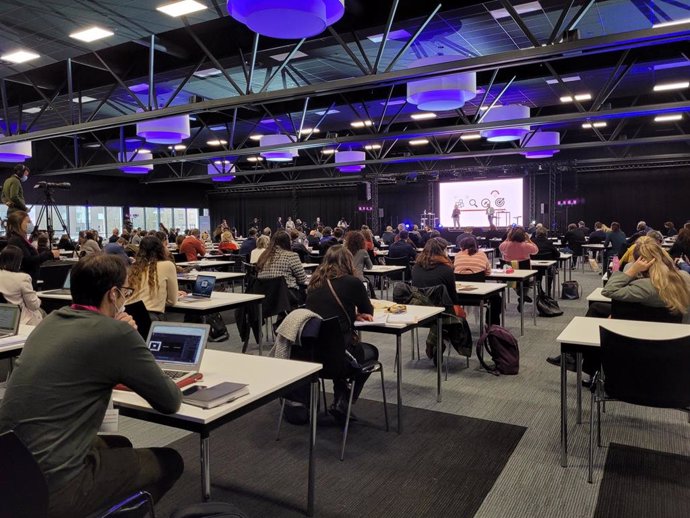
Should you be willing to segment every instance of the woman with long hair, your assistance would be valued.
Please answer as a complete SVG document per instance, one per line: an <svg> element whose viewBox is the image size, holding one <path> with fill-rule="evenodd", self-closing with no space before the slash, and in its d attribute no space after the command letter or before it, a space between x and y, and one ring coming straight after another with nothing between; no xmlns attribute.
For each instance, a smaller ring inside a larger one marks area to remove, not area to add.
<svg viewBox="0 0 690 518"><path fill-rule="evenodd" d="M185 296L184 292L179 291L177 273L175 266L161 241L157 237L147 236L141 240L134 262L129 269L128 284L134 291L127 303L143 301L153 320L163 320L166 305L174 305L180 296Z"/></svg>
<svg viewBox="0 0 690 518"><path fill-rule="evenodd" d="M423 249L419 254L412 269L412 285L421 288L426 288L441 285L445 286L449 296L455 305L457 299L453 266L446 252L447 242L441 238L433 238L428 240Z"/></svg>
<svg viewBox="0 0 690 518"><path fill-rule="evenodd" d="M285 279L291 298L291 302L295 306L303 302L303 297L300 290L306 286L306 274L298 254L291 251L291 242L289 234L284 230L278 230L274 234L266 251L262 253L257 262L256 266L258 279L281 277Z"/></svg>
<svg viewBox="0 0 690 518"><path fill-rule="evenodd" d="M229 230L225 230L220 237L220 243L218 249L223 252L231 252L238 251L239 247L233 236L232 232Z"/></svg>
<svg viewBox="0 0 690 518"><path fill-rule="evenodd" d="M0 292L5 298L8 303L18 305L21 310L21 324L36 325L43 319L44 313L40 310L41 300L37 295L32 285L31 278L28 274L20 271L23 258L22 250L18 247L13 245L9 245L0 252Z"/></svg>
<svg viewBox="0 0 690 518"><path fill-rule="evenodd" d="M489 259L483 251L479 250L476 239L473 236L462 239L460 243L460 252L455 256L454 263L454 274L477 274L483 272L488 276L491 272L491 265ZM496 294L489 297L489 302L491 309L490 313L491 317L489 322L487 313L487 320L489 324L500 325L500 321L502 298L500 294Z"/></svg>
<svg viewBox="0 0 690 518"><path fill-rule="evenodd" d="M254 264L257 263L262 254L266 251L270 243L270 238L264 235L260 235L256 240L256 247L251 251L250 256L250 263Z"/></svg>
<svg viewBox="0 0 690 518"><path fill-rule="evenodd" d="M364 276L363 270L372 268L372 262L367 250L366 240L363 231L349 231L345 236L344 246L349 250L353 257L353 271L355 276L362 281L366 280Z"/></svg>
<svg viewBox="0 0 690 518"><path fill-rule="evenodd" d="M378 360L378 350L373 345L362 343L353 343L354 321L361 320L372 321L373 308L361 281L355 277L352 261L352 254L342 245L333 245L327 251L322 262L312 276L307 293L306 308L318 314L324 319L338 317L347 350L361 364ZM352 368L346 358L342 358L349 370L346 378L334 380L334 402L329 411L339 421L344 421L348 404L348 379L355 379L355 391L353 395L353 403L356 401L369 375Z"/></svg>
<svg viewBox="0 0 690 518"><path fill-rule="evenodd" d="M45 251L40 254L28 240L26 236L30 233L31 219L27 212L16 210L9 214L6 221L6 233L8 245L13 245L17 247L22 251L23 257L21 264L21 270L31 276L34 288L38 279L38 274L40 266L43 262L53 259L59 259L59 250Z"/></svg>

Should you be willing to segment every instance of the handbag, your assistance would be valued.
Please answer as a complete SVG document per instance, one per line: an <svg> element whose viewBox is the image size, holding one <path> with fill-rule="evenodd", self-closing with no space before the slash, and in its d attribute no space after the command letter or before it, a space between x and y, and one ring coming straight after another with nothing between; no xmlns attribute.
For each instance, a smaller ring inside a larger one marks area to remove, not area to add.
<svg viewBox="0 0 690 518"><path fill-rule="evenodd" d="M353 324L348 313L340 299L336 293L331 283L330 279L327 279L327 283L331 292L331 293L342 310L348 322L352 338L351 341L353 347L355 347L360 343L360 338L357 332L354 328Z"/></svg>
<svg viewBox="0 0 690 518"><path fill-rule="evenodd" d="M541 285L538 285L538 293L536 301L536 308L540 316L551 317L561 316L563 314L563 310L559 306L557 301L545 293Z"/></svg>
<svg viewBox="0 0 690 518"><path fill-rule="evenodd" d="M566 281L562 283L561 299L565 299L572 300L579 299L581 295L579 283L576 281Z"/></svg>

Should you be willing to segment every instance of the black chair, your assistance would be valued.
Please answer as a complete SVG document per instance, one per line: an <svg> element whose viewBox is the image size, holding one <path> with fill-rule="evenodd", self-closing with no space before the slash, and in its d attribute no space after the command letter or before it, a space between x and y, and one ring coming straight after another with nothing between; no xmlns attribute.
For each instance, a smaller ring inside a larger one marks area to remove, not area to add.
<svg viewBox="0 0 690 518"><path fill-rule="evenodd" d="M150 329L152 323L150 315L142 300L125 305L125 312L132 316L137 326L137 330L145 341L147 339Z"/></svg>
<svg viewBox="0 0 690 518"><path fill-rule="evenodd" d="M7 304L5 303L9 303L4 295L4 294L0 293L0 303Z"/></svg>
<svg viewBox="0 0 690 518"><path fill-rule="evenodd" d="M400 280L405 281L409 283L411 280L411 274L410 261L408 257L392 258L385 256L384 259L384 264L390 266L405 266L405 270L398 272L394 272L387 275L390 280Z"/></svg>
<svg viewBox="0 0 690 518"><path fill-rule="evenodd" d="M594 404L597 411L597 443L601 448L601 402L615 400L641 406L675 409L688 413L690 421L690 377L688 373L690 366L690 336L669 340L646 340L624 336L600 327L601 370L595 374L592 385L591 394L588 481L592 484L593 453Z"/></svg>
<svg viewBox="0 0 690 518"><path fill-rule="evenodd" d="M39 270L38 279L43 281L40 286L42 291L62 288L68 273L71 269L74 263L67 263L56 261L47 261L40 266Z"/></svg>
<svg viewBox="0 0 690 518"><path fill-rule="evenodd" d="M683 314L674 314L664 307L656 307L646 306L639 303L625 302L612 300L611 305L611 318L616 319L659 322L677 323L681 323L683 318Z"/></svg>
<svg viewBox="0 0 690 518"><path fill-rule="evenodd" d="M176 253L172 254L174 262L176 263L187 262L187 258L186 254L182 253Z"/></svg>
<svg viewBox="0 0 690 518"><path fill-rule="evenodd" d="M273 335L269 321L272 325L272 317L277 316L283 316L289 313L293 309L290 299L288 288L284 277L277 277L273 278L256 278L248 289L247 293L264 295L262 302L262 321L258 322L258 315L254 315L253 304L250 310L250 324L258 323L260 326L266 324L266 337ZM262 342L259 345L260 355L262 352ZM243 348L243 353L247 351Z"/></svg>
<svg viewBox="0 0 690 518"><path fill-rule="evenodd" d="M346 349L343 335L338 317L322 320L317 336L299 336L298 341L302 347L301 357L292 354L292 359L302 359L323 364L322 370L317 373L321 383L324 408L324 412L328 414L328 407L325 388L325 380L343 379L347 376ZM380 371L386 432L390 431L389 426L383 369L381 361L373 361L360 366L363 372L372 373ZM344 460L345 450L349 426L353 395L355 390L355 381L350 379L350 387L347 412L342 441L340 460ZM285 403L283 400L276 439L279 439L279 434Z"/></svg>
<svg viewBox="0 0 690 518"><path fill-rule="evenodd" d="M0 500L3 504L0 508L0 518L13 518L20 517L43 518L47 517L49 496L48 486L40 467L31 453L12 430L0 435L0 456L3 460L3 468L0 472ZM120 511L148 506L150 516L155 517L152 497L148 492L139 491L117 504L93 514L103 518L116 515Z"/></svg>

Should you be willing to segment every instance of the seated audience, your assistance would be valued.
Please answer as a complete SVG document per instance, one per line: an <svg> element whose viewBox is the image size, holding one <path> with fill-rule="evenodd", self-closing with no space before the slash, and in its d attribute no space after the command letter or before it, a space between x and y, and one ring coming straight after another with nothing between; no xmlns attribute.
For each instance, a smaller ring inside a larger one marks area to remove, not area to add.
<svg viewBox="0 0 690 518"><path fill-rule="evenodd" d="M388 227L387 225L385 232L384 231L380 239L384 242L383 243L390 246L394 241L396 235L393 231L393 228L389 225Z"/></svg>
<svg viewBox="0 0 690 518"><path fill-rule="evenodd" d="M460 244L462 240L468 237L474 237L473 234L473 227L466 227L462 233L456 237L456 246L459 250Z"/></svg>
<svg viewBox="0 0 690 518"><path fill-rule="evenodd" d="M185 294L179 290L176 267L172 261L163 243L155 237L147 236L141 242L133 263L129 270L128 285L134 291L128 299L128 303L142 300L153 320L165 320L165 307L176 303L179 297Z"/></svg>
<svg viewBox="0 0 690 518"><path fill-rule="evenodd" d="M253 264L257 263L259 259L268 247L270 243L270 238L265 235L261 235L256 241L256 247L251 251L250 258L249 262Z"/></svg>
<svg viewBox="0 0 690 518"><path fill-rule="evenodd" d="M667 237L672 237L678 234L678 232L675 227L673 222L669 221L668 221L664 223L664 235Z"/></svg>
<svg viewBox="0 0 690 518"><path fill-rule="evenodd" d="M206 254L206 248L204 243L200 238L200 231L197 229L192 229L187 237L185 237L180 246L177 252L186 254L187 261L197 261L199 255L202 257Z"/></svg>
<svg viewBox="0 0 690 518"><path fill-rule="evenodd" d="M75 249L75 245L74 243L67 234L63 234L58 242L57 247L57 248L61 250L74 251Z"/></svg>
<svg viewBox="0 0 690 518"><path fill-rule="evenodd" d="M369 251L373 251L375 247L374 238L372 231L368 228L366 228L361 231L365 241L366 250Z"/></svg>
<svg viewBox="0 0 690 518"><path fill-rule="evenodd" d="M460 252L456 254L454 261L454 274L475 274L483 272L488 276L491 272L491 264L486 254L478 249L477 240L473 237L466 237L460 244ZM500 294L496 294L489 299L491 310L491 320L487 313L487 323L492 324L500 325L502 299Z"/></svg>
<svg viewBox="0 0 690 518"><path fill-rule="evenodd" d="M17 210L9 214L6 221L6 230L7 244L16 246L23 252L23 259L21 265L21 270L31 276L35 288L40 265L46 261L53 259L59 259L59 251L55 250L39 253L26 238L31 220L29 214L23 211Z"/></svg>
<svg viewBox="0 0 690 518"><path fill-rule="evenodd" d="M252 228L248 232L247 238L244 241L240 247L239 251L239 255L246 256L250 255L252 251L256 248L257 242L256 236L257 232L256 230Z"/></svg>
<svg viewBox="0 0 690 518"><path fill-rule="evenodd" d="M507 239L499 245L499 250L502 255L502 259L506 262L510 262L514 261L518 262L530 260L532 255L538 253L538 247L530 239L523 228L518 226L513 228L508 232ZM524 296L525 302L532 302L531 297L527 294L528 286L526 283L524 289L525 294ZM520 292L516 286L515 290L518 295L518 309L521 310L522 304L520 297Z"/></svg>
<svg viewBox="0 0 690 518"><path fill-rule="evenodd" d="M407 258L411 261L415 260L417 253L416 247L413 244L408 237L408 232L402 229L397 236L393 244L389 248L389 252L388 257L393 259L396 258Z"/></svg>
<svg viewBox="0 0 690 518"><path fill-rule="evenodd" d="M378 360L378 350L372 345L360 342L353 343L352 338L355 320L372 321L373 309L363 284L354 275L351 253L342 245L333 245L326 253L322 262L312 275L307 293L306 308L318 314L324 319L338 317L340 326L347 350L361 364ZM356 402L369 376L352 367L350 361L344 356L343 361L346 366L346 377L334 380L334 401L329 410L339 423L344 422L347 410L349 389L348 384L350 379L356 381L352 401Z"/></svg>
<svg viewBox="0 0 690 518"><path fill-rule="evenodd" d="M322 232L322 236L319 242L319 249L323 255L327 249L331 246L338 244L338 240L332 235L333 231L330 227L324 227Z"/></svg>
<svg viewBox="0 0 690 518"><path fill-rule="evenodd" d="M91 230L86 231L84 236L85 240L80 247L80 252L84 255L89 255L98 254L102 252L101 248L97 242L95 232Z"/></svg>
<svg viewBox="0 0 690 518"><path fill-rule="evenodd" d="M258 259L256 267L259 279L281 277L285 279L291 299L292 305L295 307L304 302L301 290L306 286L306 274L303 266L297 254L291 251L291 241L289 236L285 230L278 230L271 239L268 247L264 253Z"/></svg>
<svg viewBox="0 0 690 518"><path fill-rule="evenodd" d="M675 242L672 246L669 253L672 258L681 258L684 256L690 258L690 229L683 228L678 234Z"/></svg>
<svg viewBox="0 0 690 518"><path fill-rule="evenodd" d="M567 233L566 231L563 244L569 248L573 252L572 263L572 268L574 269L577 262L577 258L583 255L583 250L582 245L586 243L585 234L582 229L573 223L568 225Z"/></svg>
<svg viewBox="0 0 690 518"><path fill-rule="evenodd" d="M620 268L623 269L627 263L632 262L633 258L633 252L637 242L639 239L633 245L628 247L624 254L620 258ZM645 236L652 239L659 245L661 245L663 241L663 237L661 233L654 230L650 230ZM668 253L666 251L662 249L664 253Z"/></svg>
<svg viewBox="0 0 690 518"><path fill-rule="evenodd" d="M128 244L124 238L120 237L114 242L110 242L105 245L103 251L106 254L114 255L119 257L123 260L125 265L129 266L130 263L129 258L124 247Z"/></svg>
<svg viewBox="0 0 690 518"><path fill-rule="evenodd" d="M108 242L111 243L116 243L120 236L119 228L113 228L111 236L109 238Z"/></svg>
<svg viewBox="0 0 690 518"><path fill-rule="evenodd" d="M97 435L105 414L113 388L120 382L141 396L156 410L165 414L175 413L181 405L181 392L173 381L161 371L130 317L122 310L129 290L124 286L127 276L126 268L120 260L109 255L95 254L85 258L75 265L71 274L71 288L74 304L55 311L45 318L28 338L10 379L0 410L0 434L12 429L35 458L46 480L49 493L49 518L87 516L130 495L137 490L148 491L157 502L172 486L183 472L182 456L170 448L151 448L135 449L125 437Z"/></svg>
<svg viewBox="0 0 690 518"><path fill-rule="evenodd" d="M35 326L43 319L44 313L40 310L41 300L37 295L33 287L30 276L26 273L20 271L23 258L22 250L13 245L8 245L0 253L0 292L9 304L19 305L21 312L21 323Z"/></svg>
<svg viewBox="0 0 690 518"><path fill-rule="evenodd" d="M218 249L223 252L233 252L239 250L239 247L236 242L231 231L225 230L220 237L220 243Z"/></svg>
<svg viewBox="0 0 690 518"><path fill-rule="evenodd" d="M457 298L453 265L446 252L445 240L437 239L430 239L425 246L423 251L419 254L412 269L412 285L421 288L427 288L442 285L446 287L450 300L455 302Z"/></svg>
<svg viewBox="0 0 690 518"><path fill-rule="evenodd" d="M590 231L589 227L587 227L584 221L579 221L577 226L579 230L581 230L584 236L588 235L590 232Z"/></svg>
<svg viewBox="0 0 690 518"><path fill-rule="evenodd" d="M346 234L345 241L345 246L353 256L353 275L362 281L366 280L364 276L363 270L372 268L372 262L366 247L366 242L362 231L351 231Z"/></svg>
<svg viewBox="0 0 690 518"><path fill-rule="evenodd" d="M626 234L622 231L619 223L615 221L611 223L611 230L606 234L606 238L604 242L605 251L604 256L604 269L608 268L608 264L612 256L615 255L621 256L624 252L623 247L626 246Z"/></svg>
<svg viewBox="0 0 690 518"><path fill-rule="evenodd" d="M547 238L548 232L546 228L542 226L536 229L533 242L538 248L538 253L531 255L532 259L539 260L558 260L560 257L560 252L555 246L552 241ZM548 268L546 292L550 294L558 263ZM545 272L544 270L540 270L537 279L540 285Z"/></svg>
<svg viewBox="0 0 690 518"><path fill-rule="evenodd" d="M294 227L290 230L291 246L291 251L297 253L300 258L300 262L306 263L309 256L309 251L300 238L300 234L298 230Z"/></svg>
<svg viewBox="0 0 690 518"><path fill-rule="evenodd" d="M589 238L588 243L591 244L602 244L606 239L606 234L603 229L603 225L601 222L597 221L594 226L595 230L589 234Z"/></svg>

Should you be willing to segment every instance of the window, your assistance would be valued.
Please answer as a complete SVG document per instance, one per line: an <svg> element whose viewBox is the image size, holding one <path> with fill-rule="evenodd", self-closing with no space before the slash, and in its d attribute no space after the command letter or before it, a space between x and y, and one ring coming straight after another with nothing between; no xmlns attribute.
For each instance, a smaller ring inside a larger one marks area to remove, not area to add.
<svg viewBox="0 0 690 518"><path fill-rule="evenodd" d="M145 219L145 228L148 230L158 230L159 216L158 212L158 208L154 207L144 207Z"/></svg>
<svg viewBox="0 0 690 518"><path fill-rule="evenodd" d="M160 221L169 231L173 226L173 209L169 208L160 208L159 211L160 217Z"/></svg>
<svg viewBox="0 0 690 518"><path fill-rule="evenodd" d="M122 207L114 207L106 207L106 227L109 234L113 228L119 228L122 232Z"/></svg>
<svg viewBox="0 0 690 518"><path fill-rule="evenodd" d="M51 208L52 219L52 223L55 234L56 237L60 237L65 233L65 229L63 227L63 223L64 221L65 226L69 229L68 218L68 206L59 205ZM60 221L60 217L62 218L62 222Z"/></svg>
<svg viewBox="0 0 690 518"><path fill-rule="evenodd" d="M186 209L182 208L173 208L173 224L175 228L179 228L181 232L188 228L186 218Z"/></svg>
<svg viewBox="0 0 690 518"><path fill-rule="evenodd" d="M74 238L78 237L79 232L87 229L87 218L86 207L82 206L69 206L67 211L68 217L68 226L70 235Z"/></svg>
<svg viewBox="0 0 690 518"><path fill-rule="evenodd" d="M187 229L199 228L199 213L198 209L194 209L188 208L187 211Z"/></svg>
<svg viewBox="0 0 690 518"><path fill-rule="evenodd" d="M130 214L133 228L140 228L145 229L146 227L144 217L144 207L130 207Z"/></svg>

